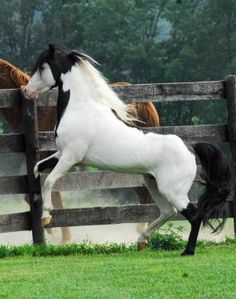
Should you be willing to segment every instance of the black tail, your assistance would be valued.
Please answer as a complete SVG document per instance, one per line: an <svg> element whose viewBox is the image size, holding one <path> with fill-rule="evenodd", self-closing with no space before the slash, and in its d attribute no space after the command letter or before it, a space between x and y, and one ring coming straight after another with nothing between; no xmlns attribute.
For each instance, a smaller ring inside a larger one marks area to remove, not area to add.
<svg viewBox="0 0 236 299"><path fill-rule="evenodd" d="M206 188L205 192L200 196L198 203L198 215L202 221L204 226L208 225L212 228L214 232L220 231L223 227L227 218L227 199L231 191L231 173L228 160L224 156L220 150L215 146L211 144L207 143L198 143L193 146L194 150L198 157L202 166L202 170L200 175ZM210 221L210 219L217 219L218 222L215 228ZM220 217L223 220L219 220Z"/></svg>

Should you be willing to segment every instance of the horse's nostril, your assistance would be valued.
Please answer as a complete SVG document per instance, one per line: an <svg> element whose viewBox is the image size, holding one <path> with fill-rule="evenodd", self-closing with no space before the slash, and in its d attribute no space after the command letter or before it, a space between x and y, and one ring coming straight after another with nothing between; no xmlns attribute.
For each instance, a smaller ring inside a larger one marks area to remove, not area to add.
<svg viewBox="0 0 236 299"><path fill-rule="evenodd" d="M23 96L27 99L30 99L31 95L30 93L29 95L29 91L26 86L21 86L21 92Z"/></svg>
<svg viewBox="0 0 236 299"><path fill-rule="evenodd" d="M25 93L26 91L26 86L21 86L21 91Z"/></svg>

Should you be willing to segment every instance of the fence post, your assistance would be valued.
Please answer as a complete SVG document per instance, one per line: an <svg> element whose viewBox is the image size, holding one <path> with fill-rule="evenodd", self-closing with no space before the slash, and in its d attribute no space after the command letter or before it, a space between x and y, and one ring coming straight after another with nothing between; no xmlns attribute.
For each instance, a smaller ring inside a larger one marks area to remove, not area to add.
<svg viewBox="0 0 236 299"><path fill-rule="evenodd" d="M40 178L35 179L33 171L35 165L39 158L38 145L38 129L37 112L37 108L36 101L28 100L22 97L22 110L23 114L24 134L25 150L27 169L28 190L30 203L30 214L32 233L33 240L33 244L45 244L44 231L41 225L42 204L41 189L40 182Z"/></svg>
<svg viewBox="0 0 236 299"><path fill-rule="evenodd" d="M226 78L225 85L225 96L227 100L228 114L228 123L229 143L232 163L233 177L233 202L232 206L233 210L234 226L234 234L236 238L236 77L235 75L231 75Z"/></svg>

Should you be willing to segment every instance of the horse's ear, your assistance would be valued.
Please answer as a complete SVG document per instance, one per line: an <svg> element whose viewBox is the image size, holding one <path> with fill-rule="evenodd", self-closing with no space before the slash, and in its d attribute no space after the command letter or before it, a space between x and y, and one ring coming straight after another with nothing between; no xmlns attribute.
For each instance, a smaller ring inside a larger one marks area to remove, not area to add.
<svg viewBox="0 0 236 299"><path fill-rule="evenodd" d="M78 52L79 51L73 50L67 55L71 58L69 59L72 59L74 61L81 61L79 60L84 59L90 62L90 63L99 65L99 63L93 59L93 58L86 54Z"/></svg>
<svg viewBox="0 0 236 299"><path fill-rule="evenodd" d="M55 45L51 44L49 44L49 49L48 47L49 53L49 54L52 58L53 57L55 50Z"/></svg>
<svg viewBox="0 0 236 299"><path fill-rule="evenodd" d="M75 50L71 51L68 55L68 56L70 59L71 60L75 63L75 62L79 62L80 61L79 52L78 52Z"/></svg>

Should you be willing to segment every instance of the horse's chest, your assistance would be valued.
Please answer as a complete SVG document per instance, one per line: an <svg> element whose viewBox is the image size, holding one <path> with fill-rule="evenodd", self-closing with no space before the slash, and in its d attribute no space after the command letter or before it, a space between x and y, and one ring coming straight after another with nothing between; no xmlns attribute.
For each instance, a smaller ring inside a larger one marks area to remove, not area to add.
<svg viewBox="0 0 236 299"><path fill-rule="evenodd" d="M80 143L89 139L94 126L92 123L92 119L90 122L91 115L88 115L88 112L82 109L73 109L69 104L61 118L57 128L56 135L56 141L59 146L60 143L60 147L64 147L69 145L74 144Z"/></svg>

